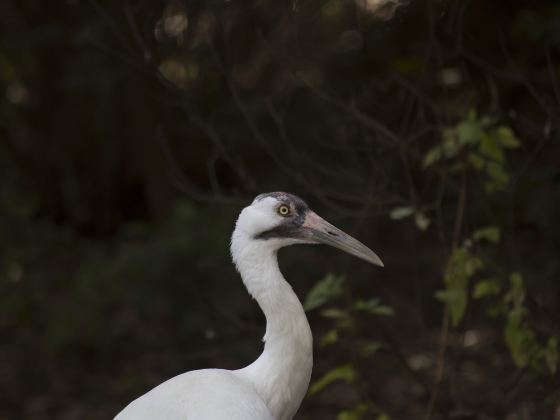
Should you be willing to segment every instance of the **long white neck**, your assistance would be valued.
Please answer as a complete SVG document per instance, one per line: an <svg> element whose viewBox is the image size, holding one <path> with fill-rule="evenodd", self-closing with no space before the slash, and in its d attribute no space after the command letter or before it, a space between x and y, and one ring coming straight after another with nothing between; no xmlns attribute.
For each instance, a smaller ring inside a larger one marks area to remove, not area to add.
<svg viewBox="0 0 560 420"><path fill-rule="evenodd" d="M236 372L241 377L251 383L267 405L276 420L289 420L294 416L308 388L312 367L312 337L310 328L301 303L279 270L276 252L272 244L253 239L237 228L232 237L231 251L234 262L250 294L255 298L265 315L267 324L264 339L264 350L258 359L247 367Z"/></svg>

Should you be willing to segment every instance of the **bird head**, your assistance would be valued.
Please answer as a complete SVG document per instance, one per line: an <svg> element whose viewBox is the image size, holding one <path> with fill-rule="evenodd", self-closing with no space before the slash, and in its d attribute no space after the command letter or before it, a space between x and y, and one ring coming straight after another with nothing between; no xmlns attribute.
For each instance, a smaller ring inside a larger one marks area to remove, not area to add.
<svg viewBox="0 0 560 420"><path fill-rule="evenodd" d="M326 244L337 248L373 264L383 266L382 261L373 251L357 240L329 223L313 212L305 202L297 196L283 192L274 192L258 195L249 206L243 209L237 221L236 230L242 232L254 241L262 242L262 246L267 246L276 250L285 246L296 244Z"/></svg>

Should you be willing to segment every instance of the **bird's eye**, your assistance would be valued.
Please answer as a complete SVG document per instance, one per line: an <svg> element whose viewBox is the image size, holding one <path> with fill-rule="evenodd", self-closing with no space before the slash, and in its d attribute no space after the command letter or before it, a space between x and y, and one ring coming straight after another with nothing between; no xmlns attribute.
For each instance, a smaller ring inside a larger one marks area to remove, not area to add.
<svg viewBox="0 0 560 420"><path fill-rule="evenodd" d="M278 208L278 212L280 215L285 217L289 215L290 211L289 207L286 205L280 205Z"/></svg>

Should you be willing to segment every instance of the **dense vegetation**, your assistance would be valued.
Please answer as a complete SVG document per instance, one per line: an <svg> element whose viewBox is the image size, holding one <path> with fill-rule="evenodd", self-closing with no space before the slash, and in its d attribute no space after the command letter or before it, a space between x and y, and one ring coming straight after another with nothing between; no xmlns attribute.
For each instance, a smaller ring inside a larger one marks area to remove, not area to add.
<svg viewBox="0 0 560 420"><path fill-rule="evenodd" d="M229 262L228 239L239 209L261 191L286 190L302 196L322 216L372 247L387 266L379 270L329 248L299 247L281 252L281 268L306 306L316 342L315 366L310 395L304 402L297 419L560 419L559 352L560 312L560 6L557 1L409 0L249 0L86 1L3 0L0 5L0 320L0 419L110 419L131 399L179 372L202 367L239 368L258 356L265 321Z"/></svg>

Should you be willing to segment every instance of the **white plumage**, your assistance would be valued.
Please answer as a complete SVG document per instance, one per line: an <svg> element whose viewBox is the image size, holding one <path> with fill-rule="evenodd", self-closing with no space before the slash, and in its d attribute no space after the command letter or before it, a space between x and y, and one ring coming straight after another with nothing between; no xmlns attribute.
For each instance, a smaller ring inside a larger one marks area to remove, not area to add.
<svg viewBox="0 0 560 420"><path fill-rule="evenodd" d="M310 328L301 303L279 270L277 258L277 250L285 246L300 243L324 243L337 247L375 264L382 265L378 257L368 248L320 218L298 197L285 193L271 193L258 196L251 205L243 209L237 221L231 242L232 258L248 291L258 303L266 317L266 332L264 338L264 350L256 361L241 370L204 369L188 372L177 376L163 383L129 404L115 419L123 420L288 420L293 418L308 388L312 367L312 337Z"/></svg>

